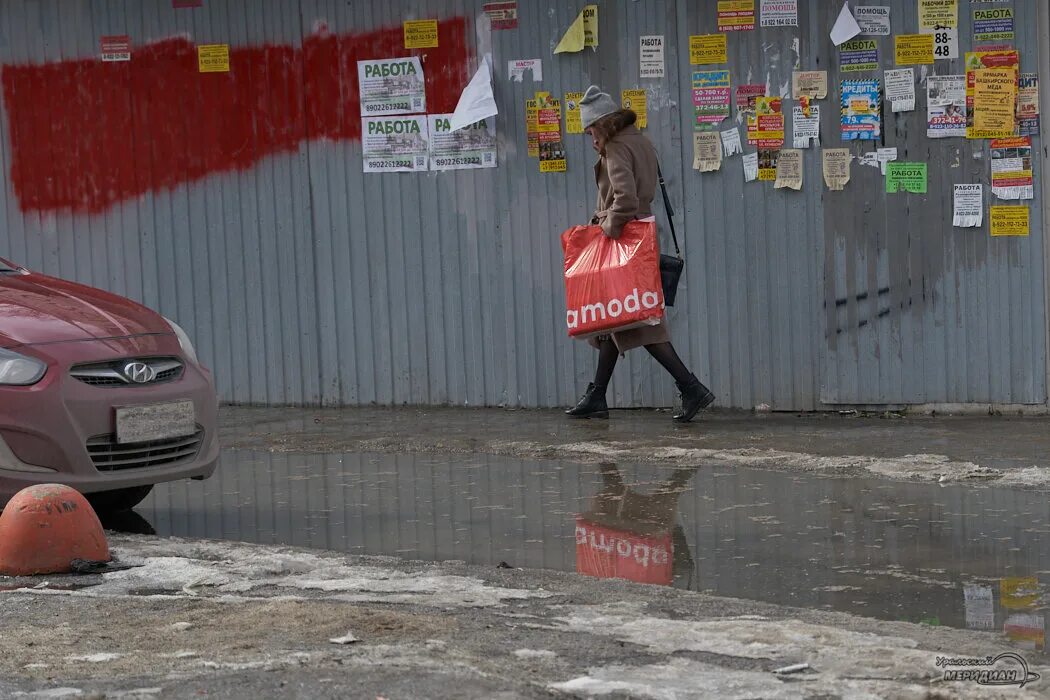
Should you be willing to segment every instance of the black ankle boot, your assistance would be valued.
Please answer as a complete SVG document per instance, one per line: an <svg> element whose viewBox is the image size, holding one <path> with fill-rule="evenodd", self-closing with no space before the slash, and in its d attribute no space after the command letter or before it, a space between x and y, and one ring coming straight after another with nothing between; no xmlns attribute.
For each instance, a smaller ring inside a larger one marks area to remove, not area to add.
<svg viewBox="0 0 1050 700"><path fill-rule="evenodd" d="M606 400L606 392L604 387L600 388L591 383L588 386L587 390L576 406L572 409L565 411L566 415L576 418L601 418L606 419L609 417L608 408Z"/></svg>
<svg viewBox="0 0 1050 700"><path fill-rule="evenodd" d="M676 383L682 395L682 410L673 416L673 420L677 422L690 422L698 412L708 407L715 399L715 395L694 376L690 374L690 379L686 384Z"/></svg>

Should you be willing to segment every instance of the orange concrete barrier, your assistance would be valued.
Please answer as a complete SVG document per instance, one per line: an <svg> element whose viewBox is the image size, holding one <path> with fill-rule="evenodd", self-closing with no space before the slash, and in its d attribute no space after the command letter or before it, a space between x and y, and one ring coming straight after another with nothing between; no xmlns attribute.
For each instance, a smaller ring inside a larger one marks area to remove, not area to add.
<svg viewBox="0 0 1050 700"><path fill-rule="evenodd" d="M53 484L43 484L25 488L11 499L0 515L0 574L13 576L70 572L72 560L109 561L111 557L101 523L85 497L71 487Z"/></svg>

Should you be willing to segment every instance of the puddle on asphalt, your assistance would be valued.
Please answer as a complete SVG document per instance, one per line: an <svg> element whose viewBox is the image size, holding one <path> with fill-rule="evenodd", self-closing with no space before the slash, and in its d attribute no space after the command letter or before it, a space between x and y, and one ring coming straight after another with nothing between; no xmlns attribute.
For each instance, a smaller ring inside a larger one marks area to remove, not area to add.
<svg viewBox="0 0 1050 700"><path fill-rule="evenodd" d="M125 523L106 523L111 527L158 534L283 544L425 560L462 560L472 564L556 569L679 587L784 605L836 610L878 618L1005 632L1026 648L1044 649L1044 585L1050 575L1050 504L1045 494L989 488L825 478L757 470L721 468L677 469L629 465L586 465L477 455L459 458L401 454L295 455L237 451L225 453L220 469L210 481L161 484Z"/></svg>

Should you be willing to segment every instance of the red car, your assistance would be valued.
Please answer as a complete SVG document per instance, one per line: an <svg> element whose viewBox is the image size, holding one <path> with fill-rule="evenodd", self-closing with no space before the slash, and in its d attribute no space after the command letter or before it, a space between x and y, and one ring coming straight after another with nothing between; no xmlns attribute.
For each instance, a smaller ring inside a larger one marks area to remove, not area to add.
<svg viewBox="0 0 1050 700"><path fill-rule="evenodd" d="M217 401L212 375L199 363L189 337L178 325L132 301L97 289L33 273L0 258L0 507L21 488L38 483L62 483L82 491L99 510L121 510L133 507L149 493L155 483L186 478L205 479L213 473L220 452L216 433Z"/></svg>

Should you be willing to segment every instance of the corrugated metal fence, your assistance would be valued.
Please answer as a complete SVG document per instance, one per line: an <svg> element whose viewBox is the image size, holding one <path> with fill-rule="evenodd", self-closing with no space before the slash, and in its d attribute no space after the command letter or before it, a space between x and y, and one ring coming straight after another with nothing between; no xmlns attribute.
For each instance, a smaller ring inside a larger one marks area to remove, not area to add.
<svg viewBox="0 0 1050 700"><path fill-rule="evenodd" d="M4 65L3 165L8 182L0 204L0 253L40 270L132 296L178 320L194 335L228 402L275 404L428 404L544 406L569 404L593 371L593 351L566 338L558 232L587 218L593 203L592 153L586 136L568 136L568 174L543 174L525 152L524 101L539 89L559 96L597 82L611 93L641 86L649 95L649 133L661 154L684 236L688 272L671 320L679 351L728 406L815 409L829 404L981 402L1043 404L1047 398L1043 199L1032 201L1032 235L1024 239L991 239L986 230L951 228L951 183L984 182L989 205L988 143L925 138L925 82L920 82L916 112L886 115L883 140L850 146L855 156L879 146L897 146L901 160L929 162L929 194L886 195L878 170L854 164L847 190L829 193L822 184L819 150L807 150L801 193L744 181L739 156L727 159L719 173L692 172L689 36L717 31L714 0L599 1L599 50L553 57L552 48L583 5L519 0L519 28L492 32L500 146L499 169L420 174L362 175L355 60L401 55L401 23L408 18L442 19L441 49L423 50L430 110L450 112L475 63L481 0L424 0L350 4L336 0L205 0L201 8L175 9L168 0L10 0L0 5L0 60ZM841 3L799 0L799 27L731 33L728 63L733 83L764 82L778 93L794 66L830 71L831 89L822 106L822 145L838 148L838 55L827 34ZM645 353L632 353L616 375L614 401L619 406L667 405L672 382ZM1038 54L1038 3L1015 2L1016 28L1023 70L1049 75ZM639 80L639 36L665 34L667 78ZM229 74L196 74L195 44L230 43L233 52ZM136 51L130 64L98 62L100 36L129 34ZM895 34L918 31L915 0L887 0ZM507 60L542 58L543 82L509 82ZM960 51L971 49L970 2L960 0ZM881 37L880 64L893 67L893 37ZM962 59L936 63L937 74L962 73ZM1037 193L1045 154L1038 138Z"/></svg>

